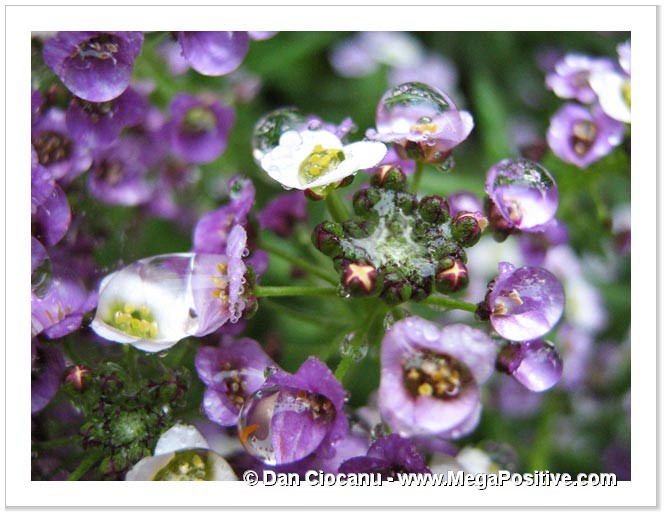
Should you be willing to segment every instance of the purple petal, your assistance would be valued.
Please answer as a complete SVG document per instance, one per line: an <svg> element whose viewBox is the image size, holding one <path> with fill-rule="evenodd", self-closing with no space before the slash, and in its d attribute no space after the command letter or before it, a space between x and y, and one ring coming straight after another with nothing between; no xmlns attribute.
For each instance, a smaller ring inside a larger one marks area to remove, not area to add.
<svg viewBox="0 0 667 513"><path fill-rule="evenodd" d="M205 32L178 32L178 39L183 51L183 55L193 68L201 74L213 76L219 76L227 74L239 67L247 52L249 40L247 32Z"/></svg>

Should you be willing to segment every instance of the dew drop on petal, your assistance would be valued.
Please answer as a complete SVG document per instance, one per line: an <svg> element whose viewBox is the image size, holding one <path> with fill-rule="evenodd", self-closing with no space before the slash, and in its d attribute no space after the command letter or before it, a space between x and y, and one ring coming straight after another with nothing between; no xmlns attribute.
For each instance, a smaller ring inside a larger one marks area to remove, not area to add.
<svg viewBox="0 0 667 513"><path fill-rule="evenodd" d="M256 125L254 130L252 139L253 157L258 164L267 153L279 145L280 137L286 132L292 130L298 130L303 127L306 122L306 118L304 114L296 108L291 107L289 108L282 108L272 111L261 118Z"/></svg>
<svg viewBox="0 0 667 513"><path fill-rule="evenodd" d="M539 339L522 343L522 350L520 354L520 361L517 366L512 375L517 381L530 390L536 392L542 392L554 386L559 380L562 374L563 369L562 358L557 348L550 342Z"/></svg>

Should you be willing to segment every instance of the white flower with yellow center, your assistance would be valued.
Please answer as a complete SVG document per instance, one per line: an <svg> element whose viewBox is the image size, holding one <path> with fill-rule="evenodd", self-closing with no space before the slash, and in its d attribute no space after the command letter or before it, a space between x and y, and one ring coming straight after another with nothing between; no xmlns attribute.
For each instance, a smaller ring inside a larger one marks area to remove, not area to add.
<svg viewBox="0 0 667 513"><path fill-rule="evenodd" d="M310 130L298 131L290 130L280 136L279 145L262 157L261 166L269 175L287 189L308 189L319 188L338 183L362 169L370 168L380 163L388 150L382 142L363 141L344 145L336 135L325 130Z"/></svg>

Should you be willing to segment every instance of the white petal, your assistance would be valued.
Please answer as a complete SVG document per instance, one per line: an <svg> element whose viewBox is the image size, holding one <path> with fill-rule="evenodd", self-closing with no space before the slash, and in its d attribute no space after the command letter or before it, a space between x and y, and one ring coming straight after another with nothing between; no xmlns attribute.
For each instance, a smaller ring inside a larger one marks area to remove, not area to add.
<svg viewBox="0 0 667 513"><path fill-rule="evenodd" d="M170 462L174 455L173 453L163 455L146 457L141 460L128 471L125 477L125 480L130 481L152 481L155 475Z"/></svg>
<svg viewBox="0 0 667 513"><path fill-rule="evenodd" d="M229 463L219 455L213 452L209 452L209 459L207 464L210 468L212 481L237 481L238 478Z"/></svg>
<svg viewBox="0 0 667 513"><path fill-rule="evenodd" d="M598 96L598 100L603 110L609 117L627 123L631 123L631 109L627 104L623 95L623 87L628 79L615 72L599 72L594 74L590 77L589 82L592 88Z"/></svg>
<svg viewBox="0 0 667 513"><path fill-rule="evenodd" d="M346 158L333 170L314 181L306 185L298 188L309 188L318 187L338 182L362 169L370 168L380 163L387 153L387 148L382 142L361 141L345 146L343 149Z"/></svg>
<svg viewBox="0 0 667 513"><path fill-rule="evenodd" d="M203 435L193 426L189 425L177 424L161 435L157 442L154 453L156 457L167 453L191 449L208 449L209 445Z"/></svg>

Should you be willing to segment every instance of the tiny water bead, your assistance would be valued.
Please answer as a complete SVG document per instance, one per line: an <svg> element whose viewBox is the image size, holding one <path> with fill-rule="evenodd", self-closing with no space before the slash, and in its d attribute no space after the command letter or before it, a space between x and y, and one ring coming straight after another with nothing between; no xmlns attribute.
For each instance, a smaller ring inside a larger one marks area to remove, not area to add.
<svg viewBox="0 0 667 513"><path fill-rule="evenodd" d="M486 186L485 190L502 217L510 225L522 230L540 230L541 226L552 220L558 207L558 191L555 181L548 171L538 164L526 159L506 159L493 166L487 174Z"/></svg>
<svg viewBox="0 0 667 513"><path fill-rule="evenodd" d="M267 465L277 465L289 463L303 459L318 448L333 426L336 415L335 407L329 399L322 395L291 387L271 386L259 390L249 397L244 404L239 415L238 430L240 440L247 452Z"/></svg>
<svg viewBox="0 0 667 513"><path fill-rule="evenodd" d="M364 337L361 341L357 340L355 331L343 336L340 343L339 350L340 353L343 358L350 357L353 361L358 362L365 358L368 352L369 346L368 338Z"/></svg>
<svg viewBox="0 0 667 513"><path fill-rule="evenodd" d="M531 341L516 343L510 343L503 348L498 356L497 365L498 369L510 375L528 389L534 392L542 392L556 385L560 379L563 371L563 362L559 351L552 343L541 339L531 340Z"/></svg>
<svg viewBox="0 0 667 513"><path fill-rule="evenodd" d="M454 231L446 200L438 196L429 196L418 199L416 195L406 191L406 177L399 167L379 166L371 179L371 187L357 192L352 200L356 216L341 224L329 221L320 224L313 232L312 240L316 247L325 254L333 258L334 266L340 273L342 293L354 296L380 296L387 304L399 304L410 299L418 301L427 298L434 289L447 293L462 290L468 283L464 246L472 246L479 238L485 219L472 217L465 223L459 220Z"/></svg>

